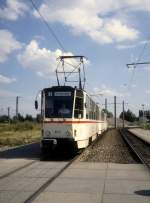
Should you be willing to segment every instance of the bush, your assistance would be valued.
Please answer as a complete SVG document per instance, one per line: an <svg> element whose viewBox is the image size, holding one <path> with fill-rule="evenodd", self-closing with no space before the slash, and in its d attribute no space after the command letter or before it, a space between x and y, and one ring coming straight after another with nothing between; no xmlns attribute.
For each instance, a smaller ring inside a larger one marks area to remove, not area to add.
<svg viewBox="0 0 150 203"><path fill-rule="evenodd" d="M0 116L0 123L8 123L9 121L9 120L8 116L4 115Z"/></svg>
<svg viewBox="0 0 150 203"><path fill-rule="evenodd" d="M0 127L0 132L9 131L21 131L19 132L23 131L34 130L34 129L36 130L40 130L40 125L35 122L32 122L27 121L23 122L19 122L13 123L7 124L9 123L3 124L1 124Z"/></svg>
<svg viewBox="0 0 150 203"><path fill-rule="evenodd" d="M142 125L141 123L141 128L143 128L147 130L150 130L150 123L143 123Z"/></svg>

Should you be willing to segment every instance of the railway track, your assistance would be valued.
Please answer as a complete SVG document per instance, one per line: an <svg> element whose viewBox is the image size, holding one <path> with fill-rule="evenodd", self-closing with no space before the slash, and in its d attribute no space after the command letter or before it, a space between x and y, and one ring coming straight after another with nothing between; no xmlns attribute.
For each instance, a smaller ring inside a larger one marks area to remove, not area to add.
<svg viewBox="0 0 150 203"><path fill-rule="evenodd" d="M25 203L30 203L36 199L36 197L38 197L50 184L64 172L74 161L78 158L79 154L76 156L63 167L52 177L47 180L42 186L29 197L23 202Z"/></svg>
<svg viewBox="0 0 150 203"><path fill-rule="evenodd" d="M48 180L36 191L26 200L25 199L24 203L30 203L34 201L49 185L64 172L73 162L77 160L80 156L86 149L82 150L79 150L78 154L72 159L63 167L52 177ZM94 140L87 148L88 148L96 142L97 142L98 138Z"/></svg>
<svg viewBox="0 0 150 203"><path fill-rule="evenodd" d="M139 138L134 135L126 129L122 129L121 131L120 129L120 132L122 136L128 145L140 160L150 171L150 148L149 144L145 142Z"/></svg>
<svg viewBox="0 0 150 203"><path fill-rule="evenodd" d="M31 162L19 167L14 169L15 170L12 170L9 172L1 176L0 175L0 180L5 178L16 173L17 172L30 166L36 162L38 161L31 161Z"/></svg>
<svg viewBox="0 0 150 203"><path fill-rule="evenodd" d="M60 165L57 169L53 176L51 176L41 185L34 191L33 192L30 196L27 196L25 200L22 201L25 203L29 203L35 200L49 185L58 177L75 161L80 155L79 152L77 155L71 158L66 163L61 165L61 161L60 160ZM8 181L12 179L13 176L20 177L17 174L21 172L21 171L25 169L27 172L29 169L31 165L31 169L33 164L33 168L35 167L34 164L40 163L36 160L34 160L29 163L25 164L22 166L15 168L17 169L12 170L9 172L1 176L0 175L0 180L7 178ZM57 161L57 156L56 159ZM41 163L42 164L43 160Z"/></svg>

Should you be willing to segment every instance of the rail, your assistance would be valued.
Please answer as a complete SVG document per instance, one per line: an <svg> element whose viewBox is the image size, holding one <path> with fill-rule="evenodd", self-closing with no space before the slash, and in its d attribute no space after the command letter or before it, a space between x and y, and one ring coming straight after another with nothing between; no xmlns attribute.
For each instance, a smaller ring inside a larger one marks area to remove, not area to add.
<svg viewBox="0 0 150 203"><path fill-rule="evenodd" d="M15 170L12 170L9 172L5 174L0 176L0 180L5 178L11 175L12 175L17 172L28 167L38 161L31 161L31 162L19 167L14 169Z"/></svg>
<svg viewBox="0 0 150 203"><path fill-rule="evenodd" d="M122 136L128 145L133 151L139 159L144 165L145 166L150 170L150 147L147 143L143 142L140 138L138 138L126 129L122 129L121 131L120 129L120 132Z"/></svg>
<svg viewBox="0 0 150 203"><path fill-rule="evenodd" d="M26 200L25 201L24 203L30 203L34 201L48 186L58 177L65 171L63 170L65 170L77 159L79 155L76 156L68 163L62 168L52 177L47 180L40 188L36 191Z"/></svg>
<svg viewBox="0 0 150 203"><path fill-rule="evenodd" d="M79 153L69 162L62 168L52 177L48 180L36 191L26 200L25 201L24 203L30 203L34 201L49 185L64 172L72 163L80 157L81 153L83 153L87 148L84 149L79 151ZM97 142L97 139L95 139L88 147L92 145L94 145L95 142ZM101 136L105 135L104 134L103 132Z"/></svg>

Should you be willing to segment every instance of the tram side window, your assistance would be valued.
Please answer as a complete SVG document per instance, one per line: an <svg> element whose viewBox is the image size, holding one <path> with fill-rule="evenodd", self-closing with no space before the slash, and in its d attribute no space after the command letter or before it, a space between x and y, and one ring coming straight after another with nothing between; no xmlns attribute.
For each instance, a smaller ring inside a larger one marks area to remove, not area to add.
<svg viewBox="0 0 150 203"><path fill-rule="evenodd" d="M92 100L90 98L90 109L89 113L89 117L91 120L93 116L92 111Z"/></svg>
<svg viewBox="0 0 150 203"><path fill-rule="evenodd" d="M86 119L89 119L90 117L90 97L89 99L88 95L86 95Z"/></svg>
<svg viewBox="0 0 150 203"><path fill-rule="evenodd" d="M90 98L90 119L94 120L95 118L95 104Z"/></svg>
<svg viewBox="0 0 150 203"><path fill-rule="evenodd" d="M76 118L83 118L83 97L76 97L75 101L75 105L74 116Z"/></svg>
<svg viewBox="0 0 150 203"><path fill-rule="evenodd" d="M99 109L97 105L96 108L96 120L97 120L101 119L99 117Z"/></svg>
<svg viewBox="0 0 150 203"><path fill-rule="evenodd" d="M104 119L104 113L105 112L101 111L101 116L102 122Z"/></svg>

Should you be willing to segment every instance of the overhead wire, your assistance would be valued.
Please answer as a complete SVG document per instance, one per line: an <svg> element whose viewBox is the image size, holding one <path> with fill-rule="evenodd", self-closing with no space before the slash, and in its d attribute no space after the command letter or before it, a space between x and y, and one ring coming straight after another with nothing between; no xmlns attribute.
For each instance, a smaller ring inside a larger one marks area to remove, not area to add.
<svg viewBox="0 0 150 203"><path fill-rule="evenodd" d="M142 50L141 53L140 53L138 58L134 64L134 67L132 68L134 68L129 82L128 89L130 89L135 75L135 70L137 65L141 60L144 53L148 45L150 40L150 35L145 42Z"/></svg>
<svg viewBox="0 0 150 203"><path fill-rule="evenodd" d="M66 50L62 43L59 39L55 32L54 31L51 27L47 22L45 18L41 13L38 8L36 4L33 0L28 0L31 2L32 6L36 11L40 17L42 21L45 25L47 28L49 32L54 38L57 42L61 49L65 52L66 52ZM74 65L70 64L72 67L76 67ZM57 70L56 71L57 73Z"/></svg>
<svg viewBox="0 0 150 203"><path fill-rule="evenodd" d="M66 50L63 45L61 41L60 41L58 37L54 31L47 22L45 18L41 13L38 8L36 4L33 0L30 0L31 3L34 9L36 10L40 17L42 21L46 26L48 30L55 39L60 47L65 53L66 51ZM70 65L74 67L74 65L71 65L70 63ZM65 72L64 70L64 76L65 74ZM65 80L66 80L66 76L65 76ZM57 80L58 82L58 78L57 76ZM56 72L57 74L57 69ZM57 68L58 70L58 67Z"/></svg>
<svg viewBox="0 0 150 203"><path fill-rule="evenodd" d="M56 34L47 22L44 16L42 15L37 6L33 0L29 0L31 3L34 9L36 10L44 24L45 24L47 28L51 34L55 39L60 47L65 53L66 51L62 43L59 39Z"/></svg>

